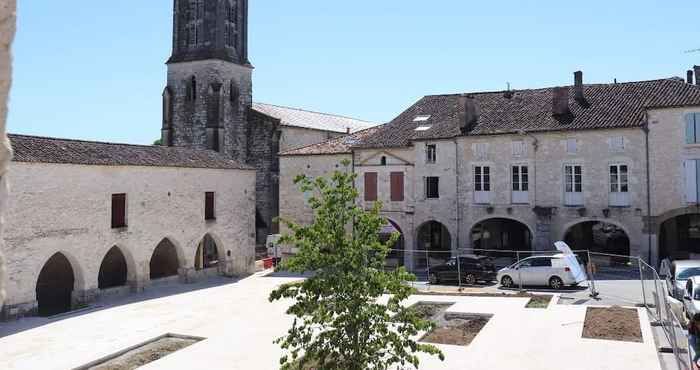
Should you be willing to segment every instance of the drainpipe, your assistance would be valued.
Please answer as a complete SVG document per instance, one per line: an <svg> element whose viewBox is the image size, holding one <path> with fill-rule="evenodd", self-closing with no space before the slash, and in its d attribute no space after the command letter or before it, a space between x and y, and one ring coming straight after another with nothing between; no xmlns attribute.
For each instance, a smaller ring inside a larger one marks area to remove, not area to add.
<svg viewBox="0 0 700 370"><path fill-rule="evenodd" d="M647 261L651 264L652 250L651 252L652 245L651 222L651 205L650 182L650 163L649 128L648 113L645 111L643 119L642 131L644 132L645 136L645 145L646 167L646 184L647 218L646 227L647 225L648 243L648 257Z"/></svg>
<svg viewBox="0 0 700 370"><path fill-rule="evenodd" d="M459 183L460 185L459 164L459 156L458 143L457 138L453 139L455 147L455 176L456 182L455 186L456 192L456 206L457 218L456 216L457 225L456 246L457 244L458 257L459 255L460 246L461 224L461 218L460 195L460 190Z"/></svg>

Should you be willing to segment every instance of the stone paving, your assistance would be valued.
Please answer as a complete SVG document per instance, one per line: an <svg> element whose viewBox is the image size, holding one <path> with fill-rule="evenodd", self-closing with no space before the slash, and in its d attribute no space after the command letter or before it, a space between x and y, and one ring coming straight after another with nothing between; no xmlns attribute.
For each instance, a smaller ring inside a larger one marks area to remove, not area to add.
<svg viewBox="0 0 700 370"><path fill-rule="evenodd" d="M0 324L0 369L71 369L167 333L203 337L207 339L150 364L141 369L277 369L281 350L271 341L286 332L292 320L284 311L289 302L268 303L268 293L277 285L294 280L294 277L269 276L259 273L238 281L219 279L212 283L159 288L157 292L135 295L105 304L96 310L78 313L51 320L39 318L24 319L18 322ZM406 304L422 301L456 302L447 312L483 313L495 315L468 347L439 345L446 355L444 363L432 358L424 358L420 369L494 369L549 370L620 369L629 368L656 370L660 368L646 312L639 308L644 343L635 343L582 339L581 335L586 306L550 304L547 309L524 309L528 298L510 298L431 296L415 295Z"/></svg>

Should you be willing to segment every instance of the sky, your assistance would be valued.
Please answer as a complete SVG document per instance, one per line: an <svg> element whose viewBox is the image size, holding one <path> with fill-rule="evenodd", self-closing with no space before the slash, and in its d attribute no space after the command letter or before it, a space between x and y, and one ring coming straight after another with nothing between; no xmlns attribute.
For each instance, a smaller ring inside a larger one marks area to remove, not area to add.
<svg viewBox="0 0 700 370"><path fill-rule="evenodd" d="M700 51L687 54L686 50L700 49L699 1L604 0L572 1L365 0L329 1L250 0L249 58L255 67L253 79L254 101L264 102L350 116L378 123L388 122L424 95L496 90L533 88L573 83L573 71L583 70L585 83L644 80L683 75L694 64L700 64ZM18 3L18 29L14 45L14 66L8 125L11 133L147 144L160 137L161 117L161 96L166 80L166 61L171 51L172 0L74 0L70 1L24 0Z"/></svg>

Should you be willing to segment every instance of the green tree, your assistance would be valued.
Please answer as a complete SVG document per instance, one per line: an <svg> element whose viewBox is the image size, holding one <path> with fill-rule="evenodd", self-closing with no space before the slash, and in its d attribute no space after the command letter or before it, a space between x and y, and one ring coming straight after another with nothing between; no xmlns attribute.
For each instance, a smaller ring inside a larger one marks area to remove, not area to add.
<svg viewBox="0 0 700 370"><path fill-rule="evenodd" d="M162 145L162 140L160 139L158 139L154 141L153 144L154 145Z"/></svg>
<svg viewBox="0 0 700 370"><path fill-rule="evenodd" d="M418 313L400 304L415 291L405 282L415 280L415 276L409 273L403 267L387 273L384 268L384 262L390 248L398 239L398 233L384 243L379 238L380 229L388 222L379 215L381 204L377 202L371 210L365 211L355 203L358 194L353 185L356 175L349 172L347 160L344 171L336 171L330 178L320 177L312 179L300 174L295 180L303 192L312 194L308 202L315 215L314 222L306 227L281 218L291 231L280 239L280 243L297 246L299 252L280 266L282 270L300 273L310 272L312 276L302 281L283 285L271 293L269 300L291 299L293 303L286 312L296 317L286 336L275 340L287 352L280 360L282 370L302 369L343 370L387 369L395 364L402 368L419 366L418 352L445 357L435 346L416 342L414 338L419 332L433 329L432 323L422 319ZM380 299L384 294L388 294L388 301Z"/></svg>

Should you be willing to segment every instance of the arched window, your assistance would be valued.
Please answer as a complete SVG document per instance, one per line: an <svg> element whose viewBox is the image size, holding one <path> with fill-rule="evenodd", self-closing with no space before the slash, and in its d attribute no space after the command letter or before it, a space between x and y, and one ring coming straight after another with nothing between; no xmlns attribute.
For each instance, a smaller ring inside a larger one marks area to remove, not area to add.
<svg viewBox="0 0 700 370"><path fill-rule="evenodd" d="M172 121L172 107L173 109L172 100L172 89L169 87L165 87L163 94L163 128L170 128Z"/></svg>
<svg viewBox="0 0 700 370"><path fill-rule="evenodd" d="M387 160L386 156L382 156L380 162L381 165L384 166L387 164Z"/></svg>
<svg viewBox="0 0 700 370"><path fill-rule="evenodd" d="M225 20L224 30L225 46L237 48L237 29L236 25L237 21L237 0L227 0L225 4L226 22Z"/></svg>
<svg viewBox="0 0 700 370"><path fill-rule="evenodd" d="M197 83L196 78L197 77L193 76L185 83L187 83L186 90L186 100L192 102L196 100L197 92Z"/></svg>
<svg viewBox="0 0 700 370"><path fill-rule="evenodd" d="M238 88L238 86L235 80L232 80L230 84L230 100L234 105L234 109L239 101L240 96L240 92Z"/></svg>
<svg viewBox="0 0 700 370"><path fill-rule="evenodd" d="M203 33L201 29L203 22L204 4L203 0L189 0L186 11L185 17L186 21L185 24L186 40L188 47L193 48L198 46L201 42Z"/></svg>

